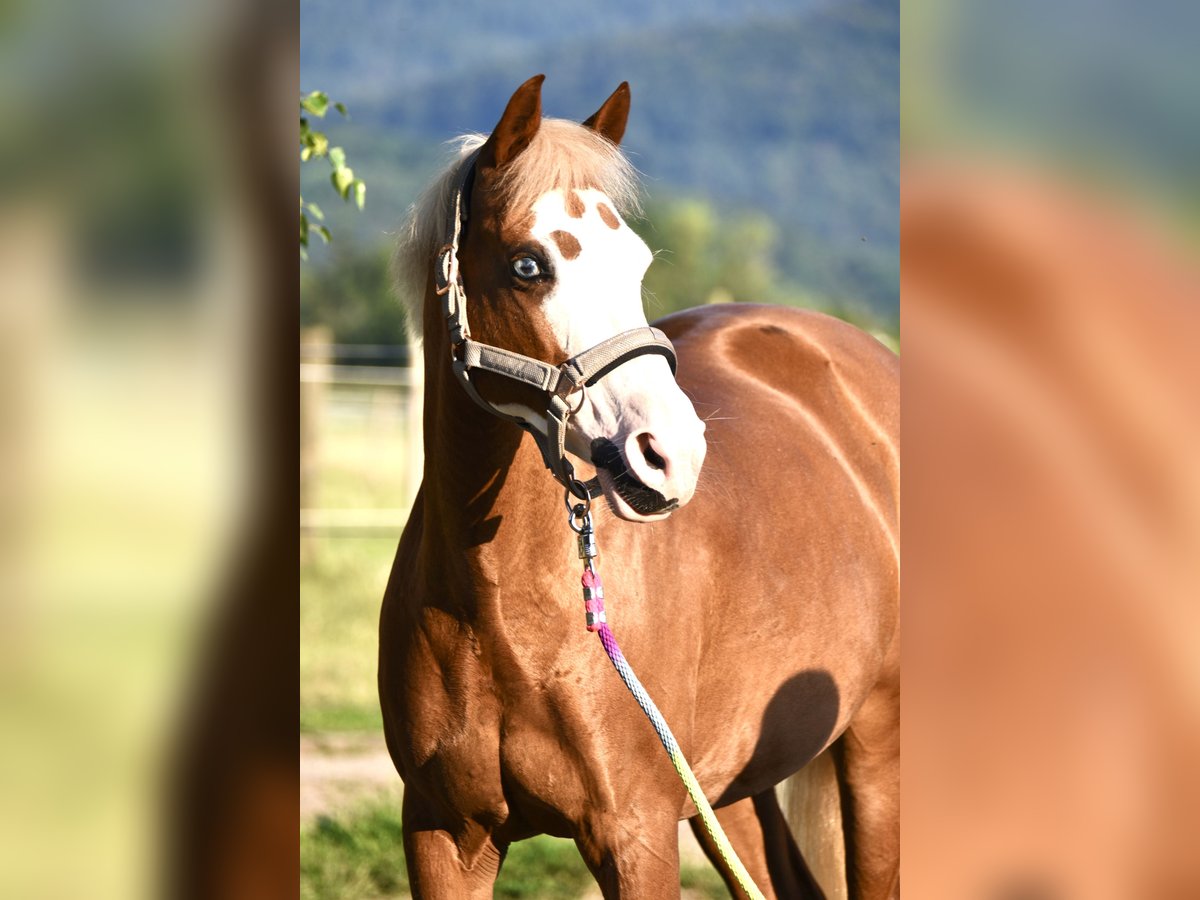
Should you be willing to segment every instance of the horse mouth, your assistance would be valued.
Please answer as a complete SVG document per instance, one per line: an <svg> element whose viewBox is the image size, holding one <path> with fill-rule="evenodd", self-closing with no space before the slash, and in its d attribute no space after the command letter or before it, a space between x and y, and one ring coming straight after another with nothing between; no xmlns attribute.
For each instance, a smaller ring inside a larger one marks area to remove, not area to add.
<svg viewBox="0 0 1200 900"><path fill-rule="evenodd" d="M589 490L599 488L608 500L614 514L625 519L662 517L679 507L678 499L668 499L660 492L646 485L632 474L619 448L608 438L598 438L592 444L592 461L597 470L597 476L588 483ZM622 506L626 507L636 516L630 516Z"/></svg>

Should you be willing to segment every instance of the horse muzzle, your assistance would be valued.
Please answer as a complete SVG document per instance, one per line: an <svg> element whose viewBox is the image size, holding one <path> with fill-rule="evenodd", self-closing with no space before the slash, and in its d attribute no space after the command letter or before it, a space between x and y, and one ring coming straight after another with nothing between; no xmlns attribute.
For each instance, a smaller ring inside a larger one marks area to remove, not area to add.
<svg viewBox="0 0 1200 900"><path fill-rule="evenodd" d="M604 494L614 515L629 521L654 521L665 518L692 498L706 449L702 428L697 434L675 439L660 439L646 429L631 433L618 443L608 438L598 438L591 442L591 460L598 473L594 483Z"/></svg>

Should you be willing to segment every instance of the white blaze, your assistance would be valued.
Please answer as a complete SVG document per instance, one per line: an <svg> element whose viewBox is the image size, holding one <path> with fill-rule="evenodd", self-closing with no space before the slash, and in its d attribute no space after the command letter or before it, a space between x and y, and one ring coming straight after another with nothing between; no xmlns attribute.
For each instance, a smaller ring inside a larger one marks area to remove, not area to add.
<svg viewBox="0 0 1200 900"><path fill-rule="evenodd" d="M550 191L535 204L532 232L554 267L555 285L542 306L546 321L568 358L621 332L648 325L642 306L641 282L653 256L641 238L620 219L611 200L601 191L588 189L575 192L585 207L582 217L570 216L563 190ZM583 459L590 459L592 440L601 437L610 439L629 454L632 437L642 433L654 434L657 447L678 448L676 476L653 486L684 502L690 497L703 455L703 424L678 386L664 357L648 354L621 364L588 390L588 401L572 421L567 448ZM581 250L571 259L566 258L552 234L558 230L572 236ZM545 417L514 405L507 412L523 416L545 431ZM614 230L597 211L603 203L620 224ZM644 483L658 478L656 473L642 471Z"/></svg>

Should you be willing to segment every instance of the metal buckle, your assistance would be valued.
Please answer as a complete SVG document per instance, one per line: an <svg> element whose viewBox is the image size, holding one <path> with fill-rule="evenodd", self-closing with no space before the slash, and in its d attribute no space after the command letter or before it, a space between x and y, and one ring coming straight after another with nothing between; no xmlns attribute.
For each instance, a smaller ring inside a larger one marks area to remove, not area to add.
<svg viewBox="0 0 1200 900"><path fill-rule="evenodd" d="M445 244L438 252L436 256L437 262L434 273L435 287L435 295L440 297L445 295L450 290L453 279L451 275L457 275L452 271L451 258L453 254L453 248L451 244Z"/></svg>
<svg viewBox="0 0 1200 900"><path fill-rule="evenodd" d="M552 394L565 402L574 393L578 391L581 395L578 404L572 409L568 407L567 418L573 417L581 410L587 397L587 386L586 382L575 383L572 379L567 376L567 367L571 360L558 366L560 376Z"/></svg>
<svg viewBox="0 0 1200 900"><path fill-rule="evenodd" d="M564 395L560 395L564 401L576 391L581 395L578 403L573 409L568 407L567 414L568 419L576 415L582 408L587 398L587 387L586 383L582 383Z"/></svg>
<svg viewBox="0 0 1200 900"><path fill-rule="evenodd" d="M580 533L583 528L590 524L590 517L591 495L586 483L572 477L565 486L564 497L564 502L569 514L569 524L576 533ZM578 503L572 503L572 495L584 502ZM579 521L579 528L574 524Z"/></svg>

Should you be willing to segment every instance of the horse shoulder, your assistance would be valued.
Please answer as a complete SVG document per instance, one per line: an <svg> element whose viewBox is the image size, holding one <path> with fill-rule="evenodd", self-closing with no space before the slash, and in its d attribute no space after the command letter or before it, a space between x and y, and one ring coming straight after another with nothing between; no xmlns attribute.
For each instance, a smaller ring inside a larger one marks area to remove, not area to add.
<svg viewBox="0 0 1200 900"><path fill-rule="evenodd" d="M479 638L455 606L462 599L453 597L446 578L425 560L420 497L418 498L399 546L384 597L380 622L381 651L379 665L380 696L385 723L394 735L405 767L415 771L450 747L462 742L466 734L486 730L496 718L481 659L482 650Z"/></svg>

